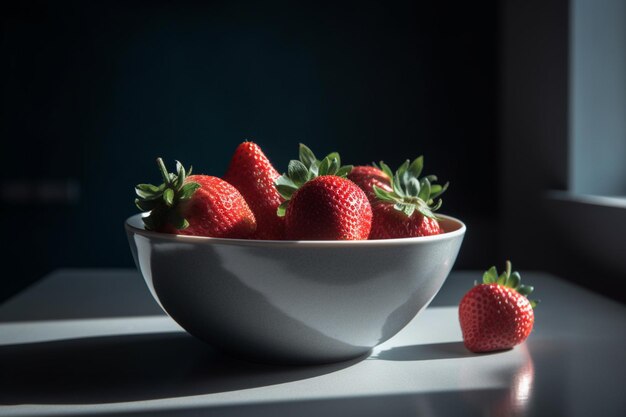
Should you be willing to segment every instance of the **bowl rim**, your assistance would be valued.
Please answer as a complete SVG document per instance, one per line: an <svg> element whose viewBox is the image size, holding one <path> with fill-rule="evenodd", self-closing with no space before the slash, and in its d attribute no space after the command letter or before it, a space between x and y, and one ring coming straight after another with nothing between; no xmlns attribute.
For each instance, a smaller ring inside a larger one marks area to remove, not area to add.
<svg viewBox="0 0 626 417"><path fill-rule="evenodd" d="M125 229L130 232L149 238L157 238L162 240L200 244L225 244L243 246L261 246L265 247L272 246L311 247L370 247L428 243L432 242L452 239L464 235L466 231L466 225L460 220L451 216L438 214L438 217L456 224L457 228L452 231L437 235L420 237L368 240L266 240L244 239L220 238L201 236L193 236L173 234L150 231L144 229L140 220L145 214L139 213L127 218L125 222Z"/></svg>

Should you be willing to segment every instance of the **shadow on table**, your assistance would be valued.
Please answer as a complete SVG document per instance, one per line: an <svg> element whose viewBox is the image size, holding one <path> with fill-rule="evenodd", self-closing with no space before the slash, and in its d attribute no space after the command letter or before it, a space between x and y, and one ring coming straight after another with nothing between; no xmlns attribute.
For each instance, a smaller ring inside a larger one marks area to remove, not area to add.
<svg viewBox="0 0 626 417"><path fill-rule="evenodd" d="M0 404L87 404L131 401L188 396L230 391L271 385L309 378L333 372L350 366L362 359L318 366L274 366L240 361L223 355L185 333L156 333L158 334L100 337L4 346L0 346Z"/></svg>
<svg viewBox="0 0 626 417"><path fill-rule="evenodd" d="M457 342L452 342L411 345L395 347L377 353L372 359L386 360L391 361L415 361L422 360L449 359L481 356L499 353L500 352L489 352L478 354L470 352L461 341Z"/></svg>

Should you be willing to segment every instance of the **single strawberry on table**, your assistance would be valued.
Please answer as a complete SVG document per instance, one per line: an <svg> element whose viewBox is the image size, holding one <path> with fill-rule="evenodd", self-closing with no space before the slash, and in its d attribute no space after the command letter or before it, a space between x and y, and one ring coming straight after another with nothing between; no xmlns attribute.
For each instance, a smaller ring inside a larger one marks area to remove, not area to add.
<svg viewBox="0 0 626 417"><path fill-rule="evenodd" d="M284 218L277 216L277 209L284 199L278 192L274 184L280 175L257 144L248 141L239 145L236 149L226 173L223 178L239 190L254 213L257 223L257 228L253 239L275 240L283 239L284 231Z"/></svg>
<svg viewBox="0 0 626 417"><path fill-rule="evenodd" d="M534 320L534 311L537 301L530 300L526 297L534 290L532 286L521 285L521 278L519 272L511 272L512 264L507 260L505 272L498 276L496 268L492 267L483 274L483 283L475 285L461 300L459 308L459 318L465 346L472 352L484 352L501 350L511 348L525 341L533 328Z"/></svg>
<svg viewBox="0 0 626 417"><path fill-rule="evenodd" d="M373 219L369 239L383 239L428 236L444 233L434 213L442 205L442 199L435 201L448 187L448 182L444 185L435 184L437 176L431 175L420 178L423 167L423 157L420 156L411 162L407 159L394 174L386 164L380 162L381 169L388 177L392 178L391 185L384 188L373 183L372 187L376 198L372 203Z"/></svg>
<svg viewBox="0 0 626 417"><path fill-rule="evenodd" d="M158 158L157 163L164 182L158 186L150 184L138 184L135 188L137 196L135 203L140 210L150 212L143 219L146 229L161 232L189 235L228 238L250 238L256 230L256 221L253 213L240 193L234 186L219 178L206 175L191 175L191 168L187 172L181 163L176 163L177 170L176 174L168 172L162 159Z"/></svg>
<svg viewBox="0 0 626 417"><path fill-rule="evenodd" d="M278 209L278 214L285 217L285 237L291 240L367 240L371 227L372 212L370 204L364 191L351 181L345 178L353 166L341 166L340 156L336 153L331 153L319 162L311 150L300 143L299 160L290 161L287 172L276 180L276 188L286 200Z"/></svg>

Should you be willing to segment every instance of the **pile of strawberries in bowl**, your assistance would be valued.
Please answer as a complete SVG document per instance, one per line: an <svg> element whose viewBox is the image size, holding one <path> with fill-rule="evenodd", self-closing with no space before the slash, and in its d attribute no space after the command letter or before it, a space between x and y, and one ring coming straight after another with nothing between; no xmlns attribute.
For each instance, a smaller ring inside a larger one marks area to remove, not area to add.
<svg viewBox="0 0 626 417"><path fill-rule="evenodd" d="M126 230L134 260L155 299L169 316L188 332L225 353L264 362L295 363L328 363L365 355L373 348L396 334L430 303L441 287L453 266L465 233L465 225L455 218L434 213L441 205L440 195L447 189L432 175L422 176L423 158L407 161L394 172L384 163L368 166L342 165L340 155L332 153L319 160L307 146L300 145L298 159L290 161L285 173L280 175L256 143L244 142L238 146L224 177L194 174L177 161L175 173L170 173L161 159L156 160L163 180L161 185L138 184L136 204L142 212L127 219Z"/></svg>
<svg viewBox="0 0 626 417"><path fill-rule="evenodd" d="M147 229L167 233L225 238L273 240L356 240L401 238L437 235L443 231L434 213L441 205L439 197L446 189L448 184L439 185L435 175L420 176L423 168L423 156L402 164L395 173L384 163L368 166L341 165L340 155L334 152L319 160L309 148L300 143L299 159L290 161L286 173L280 175L258 145L252 142L244 142L238 146L223 178L205 175L190 175L180 163L176 163L176 173L169 173L161 159L157 160L163 180L162 185L140 184L136 186L137 198L135 202L140 210L150 212L143 220Z"/></svg>

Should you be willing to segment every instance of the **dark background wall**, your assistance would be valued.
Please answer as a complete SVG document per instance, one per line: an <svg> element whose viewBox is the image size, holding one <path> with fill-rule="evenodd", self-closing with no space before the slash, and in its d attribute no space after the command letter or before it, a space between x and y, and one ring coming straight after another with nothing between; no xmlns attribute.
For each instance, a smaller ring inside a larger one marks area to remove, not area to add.
<svg viewBox="0 0 626 417"><path fill-rule="evenodd" d="M0 301L57 267L122 267L133 266L122 225L125 218L134 213L133 184L159 180L154 160L158 156L194 165L196 171L222 176L235 146L246 138L258 142L281 171L296 154L298 141L306 143L321 154L337 149L348 162L360 164L382 159L394 165L424 153L427 171L451 182L442 212L458 216L468 223L469 231L457 267L482 268L504 260L497 258L495 234L499 211L497 118L498 56L498 8L495 1L455 4L432 2L426 4L375 2L332 4L281 2L23 2L1 6L0 75L2 110L0 117L2 200L1 212L3 269Z"/></svg>

